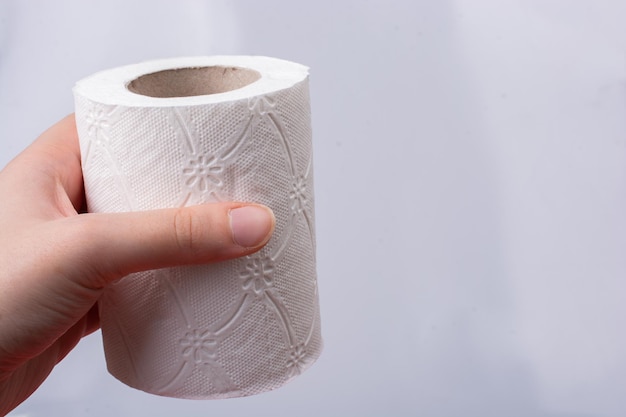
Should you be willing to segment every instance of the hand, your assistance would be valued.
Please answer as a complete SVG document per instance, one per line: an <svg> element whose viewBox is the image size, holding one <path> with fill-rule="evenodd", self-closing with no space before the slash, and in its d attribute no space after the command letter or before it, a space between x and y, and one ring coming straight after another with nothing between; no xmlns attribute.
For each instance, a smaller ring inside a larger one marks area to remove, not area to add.
<svg viewBox="0 0 626 417"><path fill-rule="evenodd" d="M77 135L73 116L69 116L50 129L0 172L0 313L0 415L4 415L28 397L43 381L59 361L86 335L99 328L99 320L95 304L105 286L132 272L186 264L208 263L245 255L259 250L269 239L274 227L274 216L267 207L241 203L219 203L183 208L130 213L102 214L79 214L84 205L83 186Z"/></svg>

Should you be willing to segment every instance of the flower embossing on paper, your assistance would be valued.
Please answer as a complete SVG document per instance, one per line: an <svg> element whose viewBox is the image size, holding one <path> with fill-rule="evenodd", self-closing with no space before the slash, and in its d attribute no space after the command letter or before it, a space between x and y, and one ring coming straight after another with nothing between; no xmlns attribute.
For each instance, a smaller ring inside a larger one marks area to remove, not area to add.
<svg viewBox="0 0 626 417"><path fill-rule="evenodd" d="M274 104L267 98L263 96L258 97L254 97L250 99L248 105L249 109L254 116L260 117L265 115L271 112L274 108Z"/></svg>
<svg viewBox="0 0 626 417"><path fill-rule="evenodd" d="M302 176L298 176L292 183L292 187L290 192L289 197L291 201L291 210L298 213L302 212L307 202L306 193L306 179Z"/></svg>
<svg viewBox="0 0 626 417"><path fill-rule="evenodd" d="M240 277L242 281L244 291L252 292L258 296L262 294L267 289L272 286L273 281L274 265L272 260L268 257L250 257L245 264L245 270L240 272Z"/></svg>
<svg viewBox="0 0 626 417"><path fill-rule="evenodd" d="M191 159L183 170L183 174L186 176L185 185L191 188L195 188L201 192L205 192L210 190L214 187L221 187L223 183L220 175L224 170L223 166L219 165L217 159L213 156L200 155L195 159Z"/></svg>
<svg viewBox="0 0 626 417"><path fill-rule="evenodd" d="M212 335L209 330L203 331L196 329L187 332L183 338L179 342L182 349L183 357L192 359L197 364L216 359L217 355L216 351L218 343L216 339Z"/></svg>
<svg viewBox="0 0 626 417"><path fill-rule="evenodd" d="M305 347L303 343L298 344L290 347L289 358L287 361L287 368L291 370L292 373L300 373L304 365L306 355L306 351Z"/></svg>
<svg viewBox="0 0 626 417"><path fill-rule="evenodd" d="M87 126L87 131L88 135L97 138L100 131L109 127L108 115L102 108L92 107L89 111L85 119Z"/></svg>

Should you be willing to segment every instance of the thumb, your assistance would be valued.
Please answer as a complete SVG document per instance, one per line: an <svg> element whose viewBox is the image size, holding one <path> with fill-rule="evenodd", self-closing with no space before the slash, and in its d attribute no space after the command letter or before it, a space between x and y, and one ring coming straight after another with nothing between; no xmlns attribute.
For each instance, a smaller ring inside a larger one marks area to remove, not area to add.
<svg viewBox="0 0 626 417"><path fill-rule="evenodd" d="M103 214L86 214L65 219L69 222L76 221L69 236L73 240L64 245L66 253L58 258L79 266L80 270L92 273L76 278L91 280L81 284L97 289L132 272L182 265L216 262L253 253L267 243L274 228L275 220L271 209L261 205L237 203L216 203L190 207L139 212Z"/></svg>
<svg viewBox="0 0 626 417"><path fill-rule="evenodd" d="M21 360L39 355L88 313L107 284L132 272L180 265L207 263L241 256L257 251L268 241L274 228L275 220L272 211L265 206L240 203L216 203L184 208L113 214L85 214L48 221L33 227L18 228L11 245L0 245L7 250L0 253L0 260L3 266L0 300L0 382L3 372L20 366ZM78 323L81 327L83 333L85 324ZM76 340L72 336L72 347Z"/></svg>

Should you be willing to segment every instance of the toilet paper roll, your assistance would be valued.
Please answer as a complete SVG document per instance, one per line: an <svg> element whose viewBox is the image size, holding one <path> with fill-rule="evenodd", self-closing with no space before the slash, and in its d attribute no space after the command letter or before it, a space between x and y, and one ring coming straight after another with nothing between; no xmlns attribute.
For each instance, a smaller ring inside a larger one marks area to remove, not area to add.
<svg viewBox="0 0 626 417"><path fill-rule="evenodd" d="M322 347L316 276L312 155L307 67L267 57L215 57L184 58L143 63L101 72L80 81L75 85L76 122L79 134L87 205L90 212L121 212L183 206L216 201L246 201L264 203L274 211L277 220L274 235L266 247L254 255L216 264L165 269L133 274L106 289L98 304L108 371L127 385L155 394L183 398L211 399L250 395L277 388L310 366L319 356Z"/></svg>

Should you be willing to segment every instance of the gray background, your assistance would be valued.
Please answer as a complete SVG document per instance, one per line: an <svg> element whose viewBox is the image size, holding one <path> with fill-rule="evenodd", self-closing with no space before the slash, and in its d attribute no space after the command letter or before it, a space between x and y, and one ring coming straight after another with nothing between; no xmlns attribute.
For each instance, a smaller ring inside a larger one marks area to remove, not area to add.
<svg viewBox="0 0 626 417"><path fill-rule="evenodd" d="M11 416L342 416L621 416L626 412L626 278L626 36L623 1L356 1L348 2L210 1L1 1L0 6L0 167L6 163L42 131L74 108L71 89L76 80L102 69L154 58L210 54L263 54L310 65L314 130L319 279L325 351L316 365L285 388L255 397L211 402L164 399L128 388L106 373L99 332L85 339L30 399Z"/></svg>

